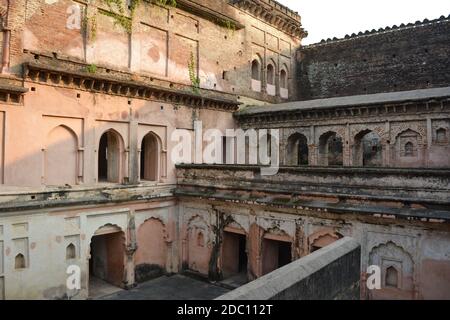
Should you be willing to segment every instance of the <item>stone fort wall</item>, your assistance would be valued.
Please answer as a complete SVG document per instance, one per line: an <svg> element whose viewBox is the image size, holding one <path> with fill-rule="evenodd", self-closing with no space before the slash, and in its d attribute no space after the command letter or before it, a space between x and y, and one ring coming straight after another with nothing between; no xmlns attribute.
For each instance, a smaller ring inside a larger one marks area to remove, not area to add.
<svg viewBox="0 0 450 320"><path fill-rule="evenodd" d="M343 39L333 39L323 40L319 43L303 47L298 51L298 85L299 99L304 100L385 92L391 92L447 86L450 80L450 67L448 63L450 34L450 16L445 17L434 20L429 20L381 29L363 32L347 36Z"/></svg>

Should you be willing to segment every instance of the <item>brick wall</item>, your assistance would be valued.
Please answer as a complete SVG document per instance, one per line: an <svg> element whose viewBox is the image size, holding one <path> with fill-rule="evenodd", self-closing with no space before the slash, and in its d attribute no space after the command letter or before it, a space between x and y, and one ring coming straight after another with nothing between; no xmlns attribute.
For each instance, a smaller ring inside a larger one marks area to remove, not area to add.
<svg viewBox="0 0 450 320"><path fill-rule="evenodd" d="M450 85L450 66L448 59L450 52L450 17L402 26L398 28L389 28L346 37L346 39L322 41L318 44L307 46L301 49L298 56L299 61L298 78L299 99L303 100L341 96L410 90L434 87L442 87Z"/></svg>

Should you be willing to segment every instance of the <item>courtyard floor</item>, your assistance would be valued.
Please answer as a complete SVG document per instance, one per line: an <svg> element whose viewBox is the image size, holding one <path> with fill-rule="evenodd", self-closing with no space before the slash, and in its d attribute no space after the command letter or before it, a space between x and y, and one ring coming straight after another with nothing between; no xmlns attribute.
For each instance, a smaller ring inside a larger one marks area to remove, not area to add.
<svg viewBox="0 0 450 320"><path fill-rule="evenodd" d="M140 284L136 287L130 290L121 290L114 293L99 297L93 297L94 299L103 300L212 300L226 293L231 290L209 283L205 282L181 275L175 275L173 276L165 276Z"/></svg>

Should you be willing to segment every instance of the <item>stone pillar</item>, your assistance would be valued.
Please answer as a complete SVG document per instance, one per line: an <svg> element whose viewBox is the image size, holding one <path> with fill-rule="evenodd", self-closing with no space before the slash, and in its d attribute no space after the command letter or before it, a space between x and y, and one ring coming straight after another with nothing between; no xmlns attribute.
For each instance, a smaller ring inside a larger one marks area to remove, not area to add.
<svg viewBox="0 0 450 320"><path fill-rule="evenodd" d="M130 109L130 113L129 136L129 159L128 163L129 181L130 184L135 184L139 183L140 171L139 163L140 159L140 154L138 150L141 146L138 146L139 141L138 140L138 123L134 116L135 112L132 112L135 110Z"/></svg>
<svg viewBox="0 0 450 320"><path fill-rule="evenodd" d="M385 126L385 139L381 139L384 143L384 145L382 145L383 151L384 149L383 166L389 167L391 163L390 156L391 158L391 143L392 143L391 139L390 126L390 122L388 121L386 121Z"/></svg>
<svg viewBox="0 0 450 320"><path fill-rule="evenodd" d="M125 252L126 254L124 287L125 289L129 289L133 288L136 284L135 283L135 274L134 255L137 249L136 234L136 229L135 222L134 213L130 213L128 219L127 238L127 243Z"/></svg>
<svg viewBox="0 0 450 320"><path fill-rule="evenodd" d="M248 278L250 281L254 280L262 275L261 247L262 247L261 231L259 226L256 224L256 220L251 224L248 239Z"/></svg>
<svg viewBox="0 0 450 320"><path fill-rule="evenodd" d="M425 166L428 167L430 166L430 157L432 142L432 122L431 118L427 118L427 139L426 143L427 147L422 149L424 149L424 154Z"/></svg>
<svg viewBox="0 0 450 320"><path fill-rule="evenodd" d="M351 153L350 136L350 127L348 123L346 126L346 127L343 144L343 166L351 166L351 162L350 157Z"/></svg>
<svg viewBox="0 0 450 320"><path fill-rule="evenodd" d="M126 262L125 269L126 271L124 283L124 288L126 289L130 289L136 286L135 280L135 276L134 267L135 269L134 260L134 255L137 249L137 247L136 242L135 244L131 244L127 246L126 251Z"/></svg>
<svg viewBox="0 0 450 320"><path fill-rule="evenodd" d="M319 165L318 160L318 149L316 145L314 144L312 144L308 146L309 160L309 165L312 166L317 166Z"/></svg>

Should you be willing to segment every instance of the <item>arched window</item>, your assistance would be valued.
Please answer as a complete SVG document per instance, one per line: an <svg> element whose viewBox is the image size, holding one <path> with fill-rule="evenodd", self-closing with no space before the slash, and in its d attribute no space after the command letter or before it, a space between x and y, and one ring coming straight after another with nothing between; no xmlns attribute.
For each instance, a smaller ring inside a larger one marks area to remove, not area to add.
<svg viewBox="0 0 450 320"><path fill-rule="evenodd" d="M391 266L386 269L385 282L385 286L388 287L393 287L398 288L398 272L395 267Z"/></svg>
<svg viewBox="0 0 450 320"><path fill-rule="evenodd" d="M446 129L442 128L441 128L436 131L436 139L437 143L446 143L447 141L447 134Z"/></svg>
<svg viewBox="0 0 450 320"><path fill-rule="evenodd" d="M365 130L358 133L355 137L355 142L353 148L353 166L363 166L374 167L383 165L382 152L382 148L381 139L379 135L375 132L370 130Z"/></svg>
<svg viewBox="0 0 450 320"><path fill-rule="evenodd" d="M307 140L305 136L299 133L295 133L288 138L288 142L286 159L287 165L299 166L300 165L308 165L309 150L308 149Z"/></svg>
<svg viewBox="0 0 450 320"><path fill-rule="evenodd" d="M113 130L109 130L103 134L101 138L99 143L98 158L98 181L120 183L121 181L121 174L123 146L123 141L119 134Z"/></svg>
<svg viewBox="0 0 450 320"><path fill-rule="evenodd" d="M254 80L261 81L261 66L260 62L256 59L255 58L252 62L252 79Z"/></svg>
<svg viewBox="0 0 450 320"><path fill-rule="evenodd" d="M271 64L270 63L267 67L267 84L270 85L275 85L275 69L273 65Z"/></svg>
<svg viewBox="0 0 450 320"><path fill-rule="evenodd" d="M330 131L322 135L319 139L319 145L320 165L340 166L344 165L343 164L343 145L342 138L334 132Z"/></svg>
<svg viewBox="0 0 450 320"><path fill-rule="evenodd" d="M70 243L66 248L66 260L76 259L76 248L74 244Z"/></svg>
<svg viewBox="0 0 450 320"><path fill-rule="evenodd" d="M288 78L287 73L283 68L280 73L280 88L285 89L289 88L288 87Z"/></svg>
<svg viewBox="0 0 450 320"><path fill-rule="evenodd" d="M141 145L141 161L140 176L141 180L152 181L159 181L158 173L159 163L158 164L159 156L159 146L157 137L152 133L148 133L143 139Z"/></svg>
<svg viewBox="0 0 450 320"><path fill-rule="evenodd" d="M258 159L258 163L261 164L267 165L277 161L278 157L277 153L279 149L278 146L279 141L276 136L273 136L269 133L268 133L260 137L258 145L257 155Z"/></svg>
<svg viewBox="0 0 450 320"><path fill-rule="evenodd" d="M22 269L26 268L26 263L25 258L23 254L20 253L15 256L15 269Z"/></svg>
<svg viewBox="0 0 450 320"><path fill-rule="evenodd" d="M412 142L407 142L405 145L404 154L405 156L410 157L414 156L414 146Z"/></svg>

